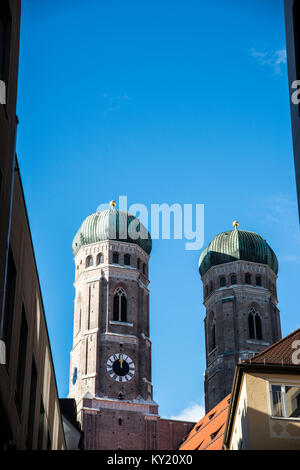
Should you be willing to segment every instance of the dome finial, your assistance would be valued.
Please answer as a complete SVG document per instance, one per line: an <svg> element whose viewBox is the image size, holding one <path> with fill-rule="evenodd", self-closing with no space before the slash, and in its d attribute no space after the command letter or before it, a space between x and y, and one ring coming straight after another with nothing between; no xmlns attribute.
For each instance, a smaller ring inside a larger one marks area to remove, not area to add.
<svg viewBox="0 0 300 470"><path fill-rule="evenodd" d="M232 225L234 225L232 226L236 228L234 229L237 229L239 225L239 222L235 220Z"/></svg>
<svg viewBox="0 0 300 470"><path fill-rule="evenodd" d="M109 204L112 209L113 207L113 210L116 206L116 202L113 200L111 200Z"/></svg>

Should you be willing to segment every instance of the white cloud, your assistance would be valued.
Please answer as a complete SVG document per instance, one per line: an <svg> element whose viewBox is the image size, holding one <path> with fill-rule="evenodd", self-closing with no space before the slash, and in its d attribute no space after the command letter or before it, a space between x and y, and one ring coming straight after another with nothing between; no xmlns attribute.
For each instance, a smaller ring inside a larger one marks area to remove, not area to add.
<svg viewBox="0 0 300 470"><path fill-rule="evenodd" d="M282 67L286 62L286 50L284 49L279 49L274 51L266 52L257 51L255 48L251 48L250 51L251 56L258 62L262 65L266 65L271 67L273 68L273 72L278 75L282 73Z"/></svg>
<svg viewBox="0 0 300 470"><path fill-rule="evenodd" d="M121 104L125 102L130 100L130 96L126 93L124 93L120 95L112 95L105 93L101 93L100 96L105 106L103 107L106 108L102 111L101 115L105 115L109 113L120 111L121 107Z"/></svg>
<svg viewBox="0 0 300 470"><path fill-rule="evenodd" d="M205 411L204 406L201 405L196 403L192 403L189 405L181 411L178 415L169 417L166 417L166 419L180 420L187 421L197 422L198 421L205 415Z"/></svg>

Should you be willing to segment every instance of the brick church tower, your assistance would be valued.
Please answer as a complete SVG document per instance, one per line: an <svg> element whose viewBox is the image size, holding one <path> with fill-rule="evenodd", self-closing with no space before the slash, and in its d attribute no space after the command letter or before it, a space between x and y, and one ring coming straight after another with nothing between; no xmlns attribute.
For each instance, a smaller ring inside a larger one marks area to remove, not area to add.
<svg viewBox="0 0 300 470"><path fill-rule="evenodd" d="M69 396L76 399L78 418L81 423L85 438L85 449L109 450L118 449L133 450L152 449L175 449L186 433L190 430L192 423L178 422L162 419L158 416L158 406L153 400L153 392L151 380L151 342L149 336L149 313L148 266L152 243L150 235L144 226L132 215L115 209L115 204L112 200L110 209L90 215L84 220L73 241L72 245L75 263L75 292L73 346L71 353Z"/></svg>
<svg viewBox="0 0 300 470"><path fill-rule="evenodd" d="M205 407L207 413L231 391L235 366L239 361L259 352L281 338L281 330L276 287L278 264L275 253L261 236L253 232L238 229L238 222L233 222L235 229L218 235L209 244L201 254L199 262L199 269L203 284L204 305L206 310L205 323L206 358L205 385Z"/></svg>

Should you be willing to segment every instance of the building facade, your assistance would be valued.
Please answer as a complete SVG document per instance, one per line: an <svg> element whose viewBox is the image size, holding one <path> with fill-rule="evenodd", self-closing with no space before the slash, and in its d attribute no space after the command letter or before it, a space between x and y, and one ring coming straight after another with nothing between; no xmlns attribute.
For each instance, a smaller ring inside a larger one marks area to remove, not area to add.
<svg viewBox="0 0 300 470"><path fill-rule="evenodd" d="M24 197L18 165L16 159L15 164L11 221L8 261L5 293L4 324L5 352L4 360L0 367L0 449L14 448L20 450L66 450L66 444L55 375L41 292Z"/></svg>
<svg viewBox="0 0 300 470"><path fill-rule="evenodd" d="M290 98L290 105L291 121L293 144L294 161L295 167L296 184L298 200L298 204L299 218L300 216L300 102L299 98L300 76L300 7L299 0L284 0L286 39L287 62L288 70L288 75Z"/></svg>
<svg viewBox="0 0 300 470"><path fill-rule="evenodd" d="M237 365L234 378L231 398L224 438L224 448L230 450L300 450L300 331L299 329L280 340L252 358L244 361Z"/></svg>
<svg viewBox="0 0 300 470"><path fill-rule="evenodd" d="M75 398L77 404L78 416L84 431L86 449L157 449L163 446L176 448L184 435L189 431L192 424L159 419L157 403L153 399L153 391L151 367L151 353L149 301L149 262L152 243L150 235L138 220L129 214L116 210L113 202L110 209L90 215L83 222L73 241L73 251L75 263L75 297L73 343L71 355L69 397Z"/></svg>
<svg viewBox="0 0 300 470"><path fill-rule="evenodd" d="M15 150L18 119L16 113L21 0L1 0L0 5L0 198L1 217L0 222L0 449L65 449L66 445L49 340L36 264L19 168Z"/></svg>
<svg viewBox="0 0 300 470"><path fill-rule="evenodd" d="M0 211L1 215L0 224L0 364L5 362L6 347L4 325L5 291L9 250L9 240L12 210L13 187L15 160L15 153L17 129L18 120L16 114L17 88L18 80L18 69L20 26L21 0L3 0L0 4L0 145L1 149L0 168Z"/></svg>
<svg viewBox="0 0 300 470"><path fill-rule="evenodd" d="M205 407L207 412L231 392L233 378L236 364L246 357L256 354L281 338L280 315L279 315L276 285L278 266L277 258L273 251L261 236L253 232L239 230L237 222L235 229L217 235L201 254L199 262L199 269L203 284L204 305L206 310L205 322L206 366L204 385L205 389Z"/></svg>

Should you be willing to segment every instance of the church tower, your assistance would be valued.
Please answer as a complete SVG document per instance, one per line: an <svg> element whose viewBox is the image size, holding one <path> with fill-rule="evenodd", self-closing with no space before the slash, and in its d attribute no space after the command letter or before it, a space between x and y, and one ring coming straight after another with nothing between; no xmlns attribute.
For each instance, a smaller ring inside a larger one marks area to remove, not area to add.
<svg viewBox="0 0 300 470"><path fill-rule="evenodd" d="M203 285L204 306L206 310L205 325L206 359L205 384L205 407L207 413L231 391L235 365L242 360L261 351L281 338L281 330L276 287L278 264L275 253L261 236L253 232L238 229L238 222L234 222L234 230L221 233L213 239L201 254L199 262L199 269Z"/></svg>
<svg viewBox="0 0 300 470"><path fill-rule="evenodd" d="M73 347L71 352L69 397L76 398L78 414L85 436L85 449L157 449L158 406L153 400L153 393L151 379L151 342L149 336L149 261L152 244L150 235L144 226L132 215L116 210L113 200L110 209L90 215L84 220L73 241L73 251L75 263L75 290Z"/></svg>

